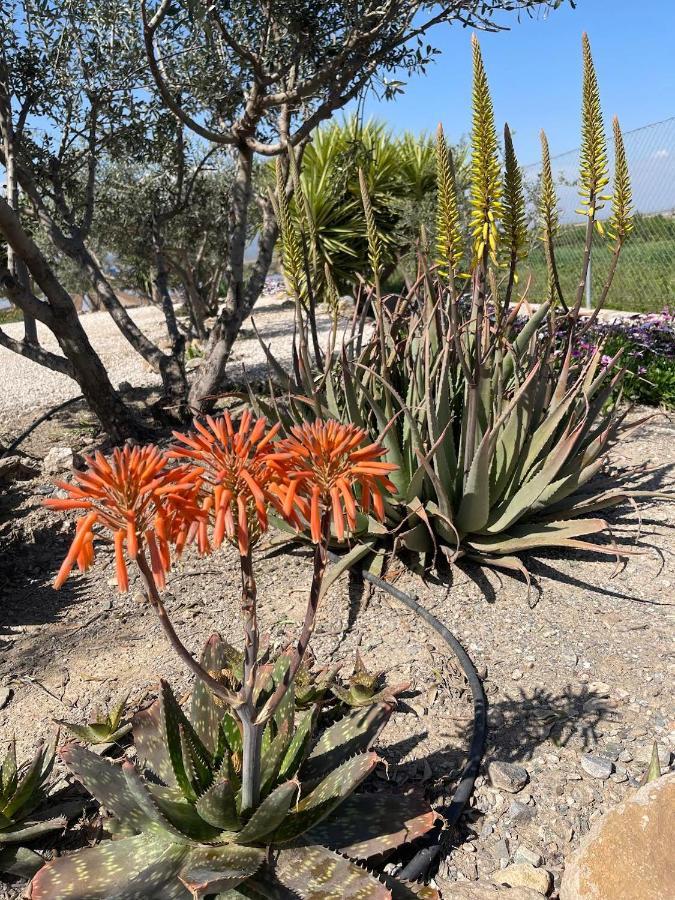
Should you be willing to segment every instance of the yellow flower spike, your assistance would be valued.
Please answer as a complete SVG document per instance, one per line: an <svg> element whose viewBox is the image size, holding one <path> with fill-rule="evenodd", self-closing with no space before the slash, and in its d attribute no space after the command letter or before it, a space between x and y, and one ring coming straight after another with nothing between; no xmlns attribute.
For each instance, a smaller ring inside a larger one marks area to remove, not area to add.
<svg viewBox="0 0 675 900"><path fill-rule="evenodd" d="M559 229L559 220L557 196L553 180L548 143L545 132L542 130L540 135L542 148L542 162L541 189L539 211L542 230L541 236L545 251L548 273L548 299L553 300L555 284L554 280L552 246Z"/></svg>
<svg viewBox="0 0 675 900"><path fill-rule="evenodd" d="M522 173L517 160L509 127L505 124L504 131L504 192L502 222L503 237L506 245L505 250L509 258L515 262L524 258L527 254L527 225L522 177Z"/></svg>
<svg viewBox="0 0 675 900"><path fill-rule="evenodd" d="M592 218L600 207L598 203L600 191L608 182L608 166L607 151L597 78L593 62L588 36L584 32L582 40L583 66L582 101L582 141L580 153L580 186L579 190L583 204L590 208L582 214Z"/></svg>
<svg viewBox="0 0 675 900"><path fill-rule="evenodd" d="M436 145L436 158L437 190L438 194L436 216L436 241L437 261L441 274L449 278L456 276L462 261L464 249L452 156L447 146L442 127L439 123Z"/></svg>
<svg viewBox="0 0 675 900"><path fill-rule="evenodd" d="M632 195L631 186L623 139L618 118L614 116L613 125L615 152L614 193L612 199L612 216L610 217L608 230L611 237L615 240L623 242L633 228L632 213Z"/></svg>
<svg viewBox="0 0 675 900"><path fill-rule="evenodd" d="M496 249L499 237L495 219L500 217L502 211L501 200L502 196L501 173L498 151L498 144L494 121L494 113L478 39L473 34L472 39L473 63L473 81L472 104L473 108L471 176L471 229L474 236L474 249L476 262L482 257L486 246L490 246L492 259L496 263Z"/></svg>

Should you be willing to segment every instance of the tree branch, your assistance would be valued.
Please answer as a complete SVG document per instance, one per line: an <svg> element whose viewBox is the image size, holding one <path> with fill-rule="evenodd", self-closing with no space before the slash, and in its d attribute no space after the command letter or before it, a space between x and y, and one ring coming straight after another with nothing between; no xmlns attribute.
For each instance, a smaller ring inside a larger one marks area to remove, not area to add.
<svg viewBox="0 0 675 900"><path fill-rule="evenodd" d="M0 329L0 345L18 354L52 370L76 380L75 371L70 361L66 358L50 352L33 343L14 339Z"/></svg>

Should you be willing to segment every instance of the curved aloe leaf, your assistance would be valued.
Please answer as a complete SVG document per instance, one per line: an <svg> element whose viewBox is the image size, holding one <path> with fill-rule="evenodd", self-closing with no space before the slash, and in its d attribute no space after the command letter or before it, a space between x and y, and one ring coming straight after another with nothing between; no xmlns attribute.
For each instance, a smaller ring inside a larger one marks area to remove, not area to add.
<svg viewBox="0 0 675 900"><path fill-rule="evenodd" d="M179 873L180 880L197 900L224 890L228 890L240 884L256 872L265 860L265 850L239 846L230 844L217 847L202 847L191 850L187 856Z"/></svg>
<svg viewBox="0 0 675 900"><path fill-rule="evenodd" d="M303 900L391 900L391 894L387 887L363 868L324 847L310 846L310 847L281 851L274 867L274 876L288 890ZM286 897L289 895L276 895Z"/></svg>
<svg viewBox="0 0 675 900"><path fill-rule="evenodd" d="M342 760L370 749L389 719L394 708L394 704L386 702L365 708L354 709L325 730L302 766L299 773L300 780L304 783L318 779L335 769Z"/></svg>
<svg viewBox="0 0 675 900"><path fill-rule="evenodd" d="M305 834L305 838L311 843L320 843L339 851L352 858L364 859L388 853L406 843L413 841L433 828L438 816L429 807L420 791L404 796L381 793L375 794L356 794L349 797L339 806L335 814L328 817Z"/></svg>
<svg viewBox="0 0 675 900"><path fill-rule="evenodd" d="M143 834L101 844L59 857L49 862L40 870L31 883L31 900L137 900L140 896L146 900L164 900L168 895L165 890L177 879L177 874L188 851L187 846L179 845Z"/></svg>

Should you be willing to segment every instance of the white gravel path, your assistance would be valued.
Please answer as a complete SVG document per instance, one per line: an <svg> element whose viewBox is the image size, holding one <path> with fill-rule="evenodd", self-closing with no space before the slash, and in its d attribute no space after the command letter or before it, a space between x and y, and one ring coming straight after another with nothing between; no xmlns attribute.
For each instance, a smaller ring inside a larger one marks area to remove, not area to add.
<svg viewBox="0 0 675 900"><path fill-rule="evenodd" d="M0 346L0 423L4 426L10 425L15 415L33 410L43 410L79 394L78 384L66 376L52 371ZM123 337L107 312L83 314L81 321L94 347L102 359L115 386L125 381L135 387L159 385L159 377ZM258 330L284 365L290 364L293 327L293 311L283 294L261 296L253 315ZM251 375L259 376L266 371L265 357L248 319L245 323L227 368L227 374L234 378L241 377L242 362ZM131 316L147 335L164 349L167 345L166 329L161 311L151 306L128 309ZM58 345L48 329L38 323L39 341L47 349L59 353ZM23 323L12 323L3 326L3 330L14 339L23 339ZM329 328L329 317L322 317L319 324L321 333L325 335Z"/></svg>

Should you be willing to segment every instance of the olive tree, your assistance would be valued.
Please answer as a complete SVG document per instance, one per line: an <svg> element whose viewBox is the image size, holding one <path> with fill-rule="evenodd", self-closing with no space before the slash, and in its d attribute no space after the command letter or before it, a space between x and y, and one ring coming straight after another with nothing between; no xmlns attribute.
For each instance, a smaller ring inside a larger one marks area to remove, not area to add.
<svg viewBox="0 0 675 900"><path fill-rule="evenodd" d="M201 406L216 391L236 335L259 295L271 261L278 230L270 203L263 206L257 258L245 279L244 258L255 156L272 157L284 154L288 147L302 147L317 126L371 85L378 84L388 96L401 89L398 73L422 72L437 51L426 39L433 27L451 22L487 28L501 27L494 17L496 13L527 11L559 6L563 0L349 0L262 0L258 3L236 0L141 0L145 44L151 73L164 102L179 120L203 139L230 148L236 163L228 227L227 297L209 340L207 357L190 392L192 407Z"/></svg>
<svg viewBox="0 0 675 900"><path fill-rule="evenodd" d="M172 348L166 353L142 332L120 300L95 251L92 236L99 197L100 171L103 160L118 161L140 159L154 141L161 111L148 89L136 7L111 0L84 0L63 5L53 0L8 0L0 26L1 67L0 72L0 163L5 168L8 190L0 202L0 231L11 250L7 263L0 273L6 294L29 320L33 317L54 331L64 356L45 352L30 333L22 343L0 337L5 346L77 379L87 400L109 430L121 433L128 428L122 404L79 323L73 301L60 278L53 257L66 258L110 314L124 337L161 377L167 408L185 407L187 384L171 303L164 305ZM31 279L44 296L39 298L30 288ZM15 202L20 190L22 203Z"/></svg>

